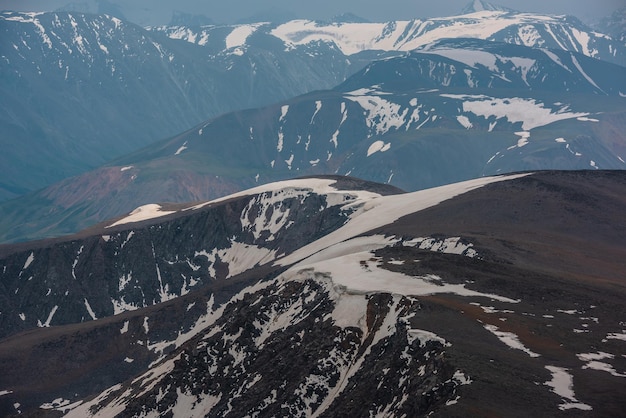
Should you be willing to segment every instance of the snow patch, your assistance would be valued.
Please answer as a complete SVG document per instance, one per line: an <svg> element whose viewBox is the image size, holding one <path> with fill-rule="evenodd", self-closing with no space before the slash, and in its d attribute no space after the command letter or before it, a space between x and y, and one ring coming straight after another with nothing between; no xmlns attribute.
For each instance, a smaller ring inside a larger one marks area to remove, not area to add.
<svg viewBox="0 0 626 418"><path fill-rule="evenodd" d="M571 73L572 73L572 69L571 71L560 59L555 53L547 49L541 49L550 59L558 65L565 69L567 71ZM562 49L567 50L567 48L563 47L562 48Z"/></svg>
<svg viewBox="0 0 626 418"><path fill-rule="evenodd" d="M380 95L385 93L379 92L376 94L369 94L360 90L347 93L343 96L347 99L357 103L364 109L366 117L366 124L369 129L377 135L382 135L388 132L392 128L398 129L403 126L409 109L405 108L401 113L401 105L383 99Z"/></svg>
<svg viewBox="0 0 626 418"><path fill-rule="evenodd" d="M174 155L178 155L183 152L183 151L187 149L187 141L185 141L183 145L178 148Z"/></svg>
<svg viewBox="0 0 626 418"><path fill-rule="evenodd" d="M562 120L588 116L590 113L569 112L569 106L564 106L555 110L545 107L545 105L533 99L517 98L497 98L480 95L470 95L442 94L441 97L463 100L463 111L487 118L494 116L499 119L502 118L507 118L510 123L522 122L522 130L527 131Z"/></svg>
<svg viewBox="0 0 626 418"><path fill-rule="evenodd" d="M457 16L435 18L424 20L397 21L388 23L323 23L307 20L294 20L277 26L270 33L284 42L288 51L296 46L319 42L333 43L346 55L351 55L365 50L410 51L444 38L471 38L488 39L493 35L513 25L521 26L520 38L528 46L536 46L537 38L533 25L544 23L547 29L552 25L558 28L565 24L561 16L539 16L535 14L512 14L500 11L482 11L465 15L461 19Z"/></svg>
<svg viewBox="0 0 626 418"><path fill-rule="evenodd" d="M276 250L272 250L258 246L246 244L231 240L229 248L219 249L214 248L211 252L204 251L196 252L194 256L204 256L211 264L209 271L212 277L217 276L213 265L218 259L222 262L228 264L228 273L226 277L229 278L246 271L258 265L264 264L272 260L276 257Z"/></svg>
<svg viewBox="0 0 626 418"><path fill-rule="evenodd" d="M434 341L440 343L442 346L447 347L452 346L444 338L440 337L434 333L429 331L418 329L408 329L408 341L409 345L413 343L413 341L418 340L420 343L420 347L424 347L428 341Z"/></svg>
<svg viewBox="0 0 626 418"><path fill-rule="evenodd" d="M31 265L35 258L34 257L34 252L31 252L26 261L25 260L24 268L23 266L22 270L25 270Z"/></svg>
<svg viewBox="0 0 626 418"><path fill-rule="evenodd" d="M524 131L520 131L522 132L515 132L515 135L520 136L520 138L517 143L517 147L520 148L528 144L528 140L530 136L530 132Z"/></svg>
<svg viewBox="0 0 626 418"><path fill-rule="evenodd" d="M384 152L390 149L391 145L391 143L385 143L381 140L377 140L370 145L368 149L367 154L368 157L373 154L377 152Z"/></svg>
<svg viewBox="0 0 626 418"><path fill-rule="evenodd" d="M577 354L577 357L582 361L586 363L581 369L590 369L608 372L612 375L618 377L626 377L626 374L618 373L613 367L613 366L605 362L602 362L599 360L614 359L615 355L609 353L603 352L597 352L595 353L585 353Z"/></svg>
<svg viewBox="0 0 626 418"><path fill-rule="evenodd" d="M458 115L456 118L459 123L466 129L469 129L473 127L473 125L470 121L468 117L463 115Z"/></svg>
<svg viewBox="0 0 626 418"><path fill-rule="evenodd" d="M572 375L568 373L568 369L554 366L545 366L548 371L552 374L552 379L549 381L544 383L544 385L551 387L553 392L568 402L565 402L559 405L560 410L576 409L585 410L592 410L591 406L580 402L575 398L575 394L573 388L573 379Z"/></svg>
<svg viewBox="0 0 626 418"><path fill-rule="evenodd" d="M599 120L594 118L583 117L582 117L575 118L579 121L594 122L599 122Z"/></svg>
<svg viewBox="0 0 626 418"><path fill-rule="evenodd" d="M175 211L162 211L160 205L156 204L148 204L139 207L132 211L128 216L117 221L110 225L106 226L108 228L119 225L130 223L138 222L150 219L161 217L170 214L175 213Z"/></svg>
<svg viewBox="0 0 626 418"><path fill-rule="evenodd" d="M282 105L281 108L281 115L279 118L279 122L282 122L285 118L287 114L289 109L289 105Z"/></svg>
<svg viewBox="0 0 626 418"><path fill-rule="evenodd" d="M245 45L248 37L254 33L259 27L264 25L264 23L257 23L253 24L248 24L244 25L236 26L226 38L226 48L229 49L239 47Z"/></svg>
<svg viewBox="0 0 626 418"><path fill-rule="evenodd" d="M309 124L313 124L313 122L316 116L321 109L322 107L322 103L320 100L316 100L315 103L315 110L312 116Z"/></svg>
<svg viewBox="0 0 626 418"><path fill-rule="evenodd" d="M595 82L590 76L586 74L582 67L579 63L575 56L573 54L569 55L571 56L572 62L577 69L586 80L596 88L602 92L606 94Z"/></svg>
<svg viewBox="0 0 626 418"><path fill-rule="evenodd" d="M622 333L610 333L604 338L607 340L613 339L618 340L626 341L626 331L622 331Z"/></svg>
<svg viewBox="0 0 626 418"><path fill-rule="evenodd" d="M451 237L443 239L442 238L424 237L420 237L409 240L402 241L402 246L415 247L421 249L444 253L463 255L471 258L478 257L478 253L473 248L473 243L464 243L461 237Z"/></svg>
<svg viewBox="0 0 626 418"><path fill-rule="evenodd" d="M127 303L122 296L119 300L111 299L111 302L113 306L114 314L115 315L128 311L131 311L139 309L140 307L131 303Z"/></svg>

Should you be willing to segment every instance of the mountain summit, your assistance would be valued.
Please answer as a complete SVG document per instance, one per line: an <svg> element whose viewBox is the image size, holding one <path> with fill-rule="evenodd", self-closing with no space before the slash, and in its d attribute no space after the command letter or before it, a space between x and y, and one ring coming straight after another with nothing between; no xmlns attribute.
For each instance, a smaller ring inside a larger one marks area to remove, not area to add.
<svg viewBox="0 0 626 418"><path fill-rule="evenodd" d="M495 11L514 12L515 10L505 7L491 3L481 0L474 0L465 6L462 11L462 14L466 14L483 11Z"/></svg>

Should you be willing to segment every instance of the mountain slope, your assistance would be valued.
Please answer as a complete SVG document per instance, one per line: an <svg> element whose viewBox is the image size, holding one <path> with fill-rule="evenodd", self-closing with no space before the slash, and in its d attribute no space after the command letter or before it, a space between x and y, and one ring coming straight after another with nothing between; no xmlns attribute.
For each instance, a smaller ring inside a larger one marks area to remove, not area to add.
<svg viewBox="0 0 626 418"><path fill-rule="evenodd" d="M284 246L284 234L309 238L311 221L289 223L295 212L283 210L293 201L329 202L372 186L353 179L309 180L271 185L198 208L154 218L146 224L120 224L116 233L135 248L123 251L129 262L140 266L145 258L139 247L160 249L177 241L180 252L155 255L158 265L184 264L198 234L207 238L221 231L220 220L227 220L235 232L249 234L251 225L267 225L251 245L271 245L270 230L282 252L231 278L213 276L206 286L159 304L83 323L39 329L0 340L0 363L6 372L0 378L0 409L4 414L66 411L70 416L155 415L189 416L258 414L340 416L347 413L444 416L495 415L499 416L554 415L566 410L579 415L616 415L623 409L626 364L619 354L623 351L624 272L626 171L585 171L581 172L542 172L482 179L406 194L379 196L383 186L361 191L344 205L322 207L318 216L341 222L307 243ZM29 276L44 252L89 242L87 236L62 243L10 249L1 262L18 265ZM90 264L103 262L97 253L84 252L75 271L82 279ZM268 199L282 211L248 210L250 203ZM114 235L101 245L122 250ZM41 275L23 283L46 287ZM162 280L173 280L179 273L162 271ZM207 226L199 229L197 219L213 218ZM54 324L64 308L59 307L49 324ZM137 281L152 272L132 274ZM173 230L186 239L171 240ZM211 270L202 264L194 275ZM293 191L308 189L305 198ZM149 232L152 240L140 238Z"/></svg>
<svg viewBox="0 0 626 418"><path fill-rule="evenodd" d="M1 96L0 105L2 110L1 135L8 152L3 153L2 199L39 188L51 182L97 166L110 159L190 127L217 110L210 99L199 101L194 92L216 90L211 76L200 78L196 71L217 77L217 67L192 59L187 45L178 46L166 38L159 38L134 25L105 16L59 13L32 14L5 12L0 16L0 29L3 34ZM225 104L222 110L232 108L232 104ZM170 111L162 112L167 102Z"/></svg>
<svg viewBox="0 0 626 418"><path fill-rule="evenodd" d="M285 179L297 175L336 173L349 174L374 181L391 183L406 190L415 190L487 175L533 169L624 169L626 155L625 116L626 69L574 53L468 39L440 41L405 55L372 63L333 90L311 93L274 106L231 113L206 122L192 130L117 161L91 173L56 184L39 193L0 206L0 226L4 240L47 237L73 232L148 203L212 199L260 183Z"/></svg>
<svg viewBox="0 0 626 418"><path fill-rule="evenodd" d="M99 166L107 161L188 129L208 118L227 111L264 105L313 90L335 86L351 72L351 66L335 48L318 48L325 58L315 58L303 52L288 54L270 44L260 42L258 47L249 48L245 57L229 53L213 56L207 48L176 40L110 16L75 13L30 13L4 12L0 15L0 30L3 40L0 50L0 111L0 136L5 151L0 158L3 171L0 181L0 201L14 197Z"/></svg>

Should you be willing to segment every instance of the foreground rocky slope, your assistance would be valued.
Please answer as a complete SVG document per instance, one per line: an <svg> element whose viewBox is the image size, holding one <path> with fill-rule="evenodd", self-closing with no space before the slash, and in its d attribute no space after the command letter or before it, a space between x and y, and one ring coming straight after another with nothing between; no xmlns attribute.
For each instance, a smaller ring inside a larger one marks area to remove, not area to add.
<svg viewBox="0 0 626 418"><path fill-rule="evenodd" d="M97 320L91 320L85 302L72 318L59 315L73 308L61 305L42 325L67 324L15 332L0 341L1 387L0 406L4 414L17 413L80 416L221 416L312 415L316 416L423 415L445 416L614 415L624 409L624 303L626 175L623 171L581 172L543 172L481 179L418 192L380 196L393 191L352 179L308 179L273 185L191 210L146 208L116 222L105 241L102 228L64 242L43 242L2 248L3 284L7 301L23 289L32 288L31 303L47 303L45 294L35 297L35 284L53 280L55 267L37 276L35 266L44 271L43 254L88 244L94 235L102 248L118 251L134 270L131 283L149 297L128 311L111 316L111 295L118 296L118 275L103 276L110 293L88 299L94 313L101 302ZM66 268L60 283L82 283L71 288L68 297L77 290L103 287L102 282L90 282L90 264L110 268L116 259L83 250L73 270ZM270 250L267 257L228 258L219 237ZM173 282L200 277L204 284L182 293ZM58 264L49 261L50 267L73 263L74 251ZM29 308L26 302L8 314L23 322L17 310ZM156 296L166 290L171 297L162 301Z"/></svg>

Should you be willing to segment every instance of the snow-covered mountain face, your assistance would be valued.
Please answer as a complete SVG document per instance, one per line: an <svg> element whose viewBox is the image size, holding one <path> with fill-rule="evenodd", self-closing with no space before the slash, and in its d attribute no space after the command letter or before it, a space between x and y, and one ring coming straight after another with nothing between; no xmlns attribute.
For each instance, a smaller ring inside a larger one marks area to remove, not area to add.
<svg viewBox="0 0 626 418"><path fill-rule="evenodd" d="M5 241L71 233L147 203L212 199L254 185L302 175L337 173L395 185L406 190L416 190L487 175L533 169L624 169L626 165L625 111L626 69L571 52L468 39L440 41L402 56L374 62L333 90L312 93L272 106L232 113L210 120L190 131L86 175L57 184L32 197L0 206Z"/></svg>
<svg viewBox="0 0 626 418"><path fill-rule="evenodd" d="M278 25L268 23L228 26L206 26L197 28L179 27L160 27L153 30L163 31L171 37L202 45L219 45L223 48L238 48L238 53L245 51L246 38L254 33L268 34L278 39L290 50L301 46L325 43L333 44L348 56L367 51L410 51L439 40L453 38L474 38L540 48L559 49L580 53L595 58L622 65L626 65L626 48L623 42L588 28L572 16L551 16L518 12L493 6L484 6L459 16L378 23L333 22L329 23L306 20L294 20Z"/></svg>
<svg viewBox="0 0 626 418"><path fill-rule="evenodd" d="M523 410L537 416L556 415L560 410L589 411L604 417L624 410L623 384L624 302L623 280L625 239L623 214L626 192L625 172L530 173L479 179L401 195L391 188L348 178L310 178L262 186L218 201L175 207L143 207L88 234L61 242L6 248L0 262L3 297L3 331L10 322L23 325L10 330L11 337L0 340L0 413L64 412L69 416L231 416L260 415L369 416L373 414L461 416L491 413L506 417Z"/></svg>

